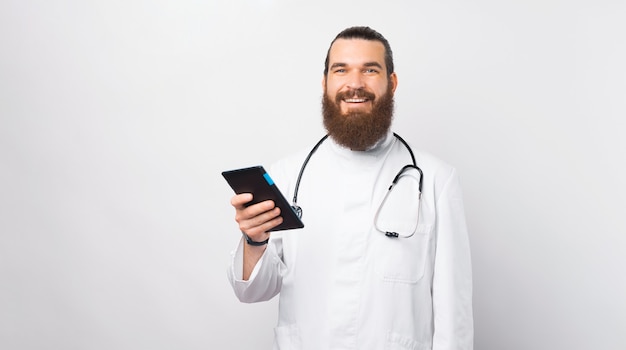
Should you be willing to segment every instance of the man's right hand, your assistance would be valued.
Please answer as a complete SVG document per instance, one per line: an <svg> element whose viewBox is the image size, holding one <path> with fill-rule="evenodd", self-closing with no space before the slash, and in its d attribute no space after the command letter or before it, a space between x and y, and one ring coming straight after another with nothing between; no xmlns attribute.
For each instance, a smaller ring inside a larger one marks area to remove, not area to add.
<svg viewBox="0 0 626 350"><path fill-rule="evenodd" d="M251 193L243 193L232 197L231 204L236 210L235 220L238 224L241 231L250 237L253 241L260 242L266 240L269 236L269 230L282 223L283 219L280 215L280 208L276 207L273 201L269 200L265 201L246 207L245 204L251 201L253 197Z"/></svg>
<svg viewBox="0 0 626 350"><path fill-rule="evenodd" d="M236 210L235 220L238 224L241 231L250 237L251 241L261 242L269 238L269 230L283 222L283 220L280 214L280 209L270 200L265 201L246 207L245 204L251 201L253 197L249 192L233 196L230 203ZM242 276L243 280L248 280L256 264L259 260L268 245L259 246L255 246L244 244L243 271Z"/></svg>

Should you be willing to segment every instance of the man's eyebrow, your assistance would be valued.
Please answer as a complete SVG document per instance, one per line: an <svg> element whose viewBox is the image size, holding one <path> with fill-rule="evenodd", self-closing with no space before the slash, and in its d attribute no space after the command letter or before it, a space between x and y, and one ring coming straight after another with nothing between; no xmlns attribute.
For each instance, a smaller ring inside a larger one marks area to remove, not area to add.
<svg viewBox="0 0 626 350"><path fill-rule="evenodd" d="M333 69L339 67L345 67L348 65L345 63L337 62L339 63L334 63L331 65L331 69Z"/></svg>
<svg viewBox="0 0 626 350"><path fill-rule="evenodd" d="M381 64L375 61L371 62L368 62L363 65L366 67L377 67L381 69L383 68Z"/></svg>
<svg viewBox="0 0 626 350"><path fill-rule="evenodd" d="M376 67L380 69L383 69L382 65L378 62L374 61L370 61L372 62L367 62L362 65L365 67ZM332 69L340 67L344 67L349 66L345 63L341 62L336 62L338 63L333 63L330 68Z"/></svg>

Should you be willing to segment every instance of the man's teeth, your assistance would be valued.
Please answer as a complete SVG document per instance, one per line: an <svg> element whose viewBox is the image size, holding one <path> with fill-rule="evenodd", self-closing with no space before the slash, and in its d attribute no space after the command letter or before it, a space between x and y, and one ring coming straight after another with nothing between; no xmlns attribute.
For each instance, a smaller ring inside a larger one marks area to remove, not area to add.
<svg viewBox="0 0 626 350"><path fill-rule="evenodd" d="M354 98L350 99L346 99L343 101L350 103L361 103L366 102L366 99L362 98Z"/></svg>

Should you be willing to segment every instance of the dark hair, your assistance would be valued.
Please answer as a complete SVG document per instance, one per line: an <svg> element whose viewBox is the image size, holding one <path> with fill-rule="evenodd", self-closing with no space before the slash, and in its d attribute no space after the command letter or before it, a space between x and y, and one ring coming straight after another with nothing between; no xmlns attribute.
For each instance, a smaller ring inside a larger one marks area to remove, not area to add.
<svg viewBox="0 0 626 350"><path fill-rule="evenodd" d="M383 35L369 27L363 26L356 26L354 27L349 27L338 34L331 43L328 49L325 61L324 76L328 75L329 63L329 56L331 47L337 39L360 39L380 42L384 45L385 51L385 63L388 75L390 75L394 72L393 55L390 45Z"/></svg>

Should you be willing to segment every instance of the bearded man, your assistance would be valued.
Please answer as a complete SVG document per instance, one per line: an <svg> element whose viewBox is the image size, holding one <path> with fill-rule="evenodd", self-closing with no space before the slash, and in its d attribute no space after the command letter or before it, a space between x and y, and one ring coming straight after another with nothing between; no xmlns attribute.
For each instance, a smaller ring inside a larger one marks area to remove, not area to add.
<svg viewBox="0 0 626 350"><path fill-rule="evenodd" d="M279 295L279 317L275 332L274 349L436 349L473 349L472 280L469 242L458 175L454 168L429 154L412 151L408 144L391 130L395 89L398 84L389 43L381 34L368 27L351 27L338 34L328 49L323 80L323 122L328 134L311 150L303 150L272 165L269 172L288 198L298 197L306 227L296 231L270 231L282 222L280 211L271 200L248 206L252 194L235 195L231 200L236 220L243 235L233 253L228 275L236 295L243 302L263 302Z"/></svg>

